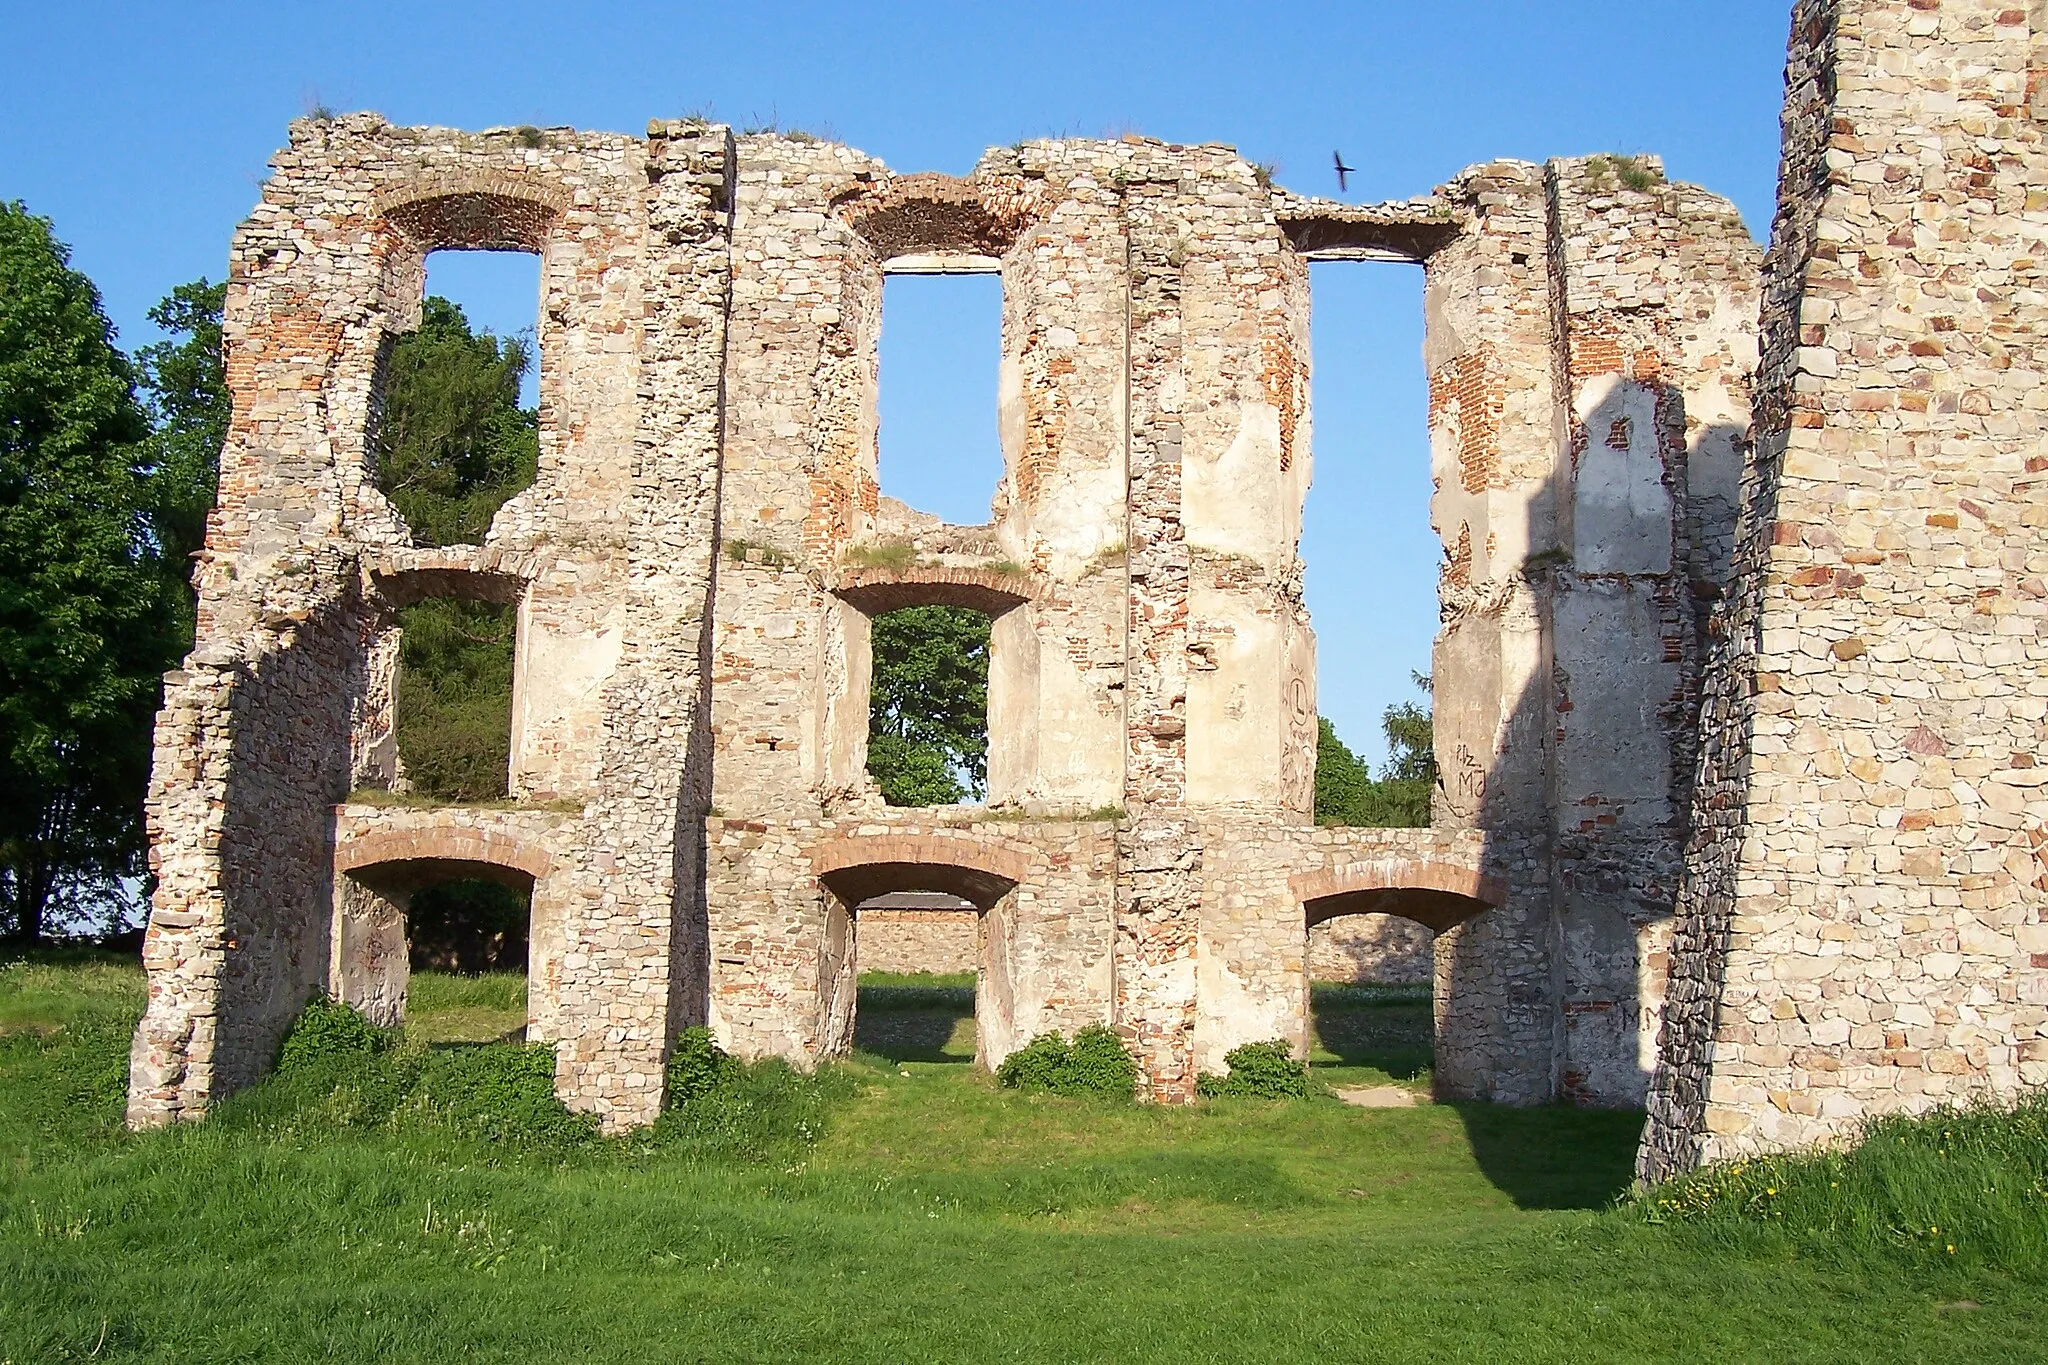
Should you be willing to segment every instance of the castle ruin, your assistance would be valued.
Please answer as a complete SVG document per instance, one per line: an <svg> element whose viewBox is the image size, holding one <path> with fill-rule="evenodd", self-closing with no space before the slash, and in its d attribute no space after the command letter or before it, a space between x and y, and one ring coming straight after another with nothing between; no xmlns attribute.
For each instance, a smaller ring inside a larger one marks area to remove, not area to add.
<svg viewBox="0 0 2048 1365"><path fill-rule="evenodd" d="M199 645L166 686L149 807L158 887L145 949L151 997L133 1049L131 1123L190 1117L261 1074L309 993L324 989L389 1023L405 1008L407 897L438 879L485 875L532 888L529 1037L553 1044L561 1098L617 1131L654 1118L672 1039L700 1023L736 1054L813 1065L851 1048L862 903L893 892L942 892L976 907L978 1060L990 1066L1037 1033L1110 1023L1137 1056L1143 1097L1181 1103L1232 1046L1278 1036L1306 1047L1308 928L1338 915L1394 913L1435 930L1436 1087L1450 1097L1651 1106L1644 1172L1836 1134L1863 1114L2048 1080L2045 768L2032 767L2048 699L2038 507L2041 189L2033 75L2048 19L1967 0L1806 0L1795 26L1782 206L1768 262L1729 204L1638 157L1488 163L1417 200L1357 207L1288 194L1226 146L1056 139L989 151L969 176L899 175L844 145L660 120L645 135L397 128L370 114L298 122L233 250L225 334L234 413L200 580ZM1431 829L1315 827L1316 660L1296 544L1312 470L1308 264L1332 259L1421 265L1442 615L1434 662L1438 790ZM428 252L514 250L540 256L540 473L475 546L419 548L375 483L380 367L394 337L417 325ZM876 393L882 279L895 271L999 274L1002 479L987 526L948 526L878 496ZM427 808L347 799L395 783L396 612L429 595L517 604L510 803ZM871 618L926 603L970 607L992 618L986 806L888 808L866 772Z"/></svg>

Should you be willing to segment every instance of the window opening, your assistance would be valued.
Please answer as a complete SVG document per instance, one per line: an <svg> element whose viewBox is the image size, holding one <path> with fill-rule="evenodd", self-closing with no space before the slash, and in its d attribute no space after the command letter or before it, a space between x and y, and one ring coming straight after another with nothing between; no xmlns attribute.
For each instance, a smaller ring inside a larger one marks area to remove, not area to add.
<svg viewBox="0 0 2048 1365"><path fill-rule="evenodd" d="M443 597L413 603L396 613L401 634L395 705L395 725L402 789L415 797L451 802L487 801L508 795L512 690L517 607Z"/></svg>
<svg viewBox="0 0 2048 1365"><path fill-rule="evenodd" d="M1431 474L1420 271L1348 262L1311 264L1315 477L1303 513L1304 594L1317 635L1320 729L1316 797L1317 822L1340 825L1427 825L1435 780L1428 678L1439 614L1437 574L1442 549L1430 522ZM1370 520L1372 534L1358 535L1361 516Z"/></svg>
<svg viewBox="0 0 2048 1365"><path fill-rule="evenodd" d="M410 1036L431 1044L525 1041L530 1014L528 971L532 884L515 886L484 878L456 878L423 886L409 894L406 909L409 974L405 1025Z"/></svg>
<svg viewBox="0 0 2048 1365"><path fill-rule="evenodd" d="M422 545L480 544L502 503L534 482L538 465L538 256L515 252L435 252L427 260L427 288L418 329L394 339L381 371L380 413L375 442L377 482Z"/></svg>
<svg viewBox="0 0 2048 1365"><path fill-rule="evenodd" d="M879 475L882 494L954 525L981 525L991 521L991 505L1004 469L998 434L998 389L1003 299L1000 277L989 274L885 275L879 362Z"/></svg>
<svg viewBox="0 0 2048 1365"><path fill-rule="evenodd" d="M983 800L986 794L988 742L987 693L991 618L969 608L933 604L885 613L873 618L868 768L890 806L929 807Z"/></svg>
<svg viewBox="0 0 2048 1365"><path fill-rule="evenodd" d="M900 891L869 898L854 909L858 985L854 1037L856 1049L886 1058L891 1062L972 1063L977 1047L975 1002L981 953L982 915L972 902L942 892Z"/></svg>

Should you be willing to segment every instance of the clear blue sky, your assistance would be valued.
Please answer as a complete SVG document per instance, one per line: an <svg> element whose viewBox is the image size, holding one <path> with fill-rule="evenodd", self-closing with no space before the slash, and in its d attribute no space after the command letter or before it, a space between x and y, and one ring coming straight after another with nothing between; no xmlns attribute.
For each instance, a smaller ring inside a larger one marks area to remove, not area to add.
<svg viewBox="0 0 2048 1365"><path fill-rule="evenodd" d="M1333 196L1332 149L1359 168L1346 199L1365 201L1421 194L1473 161L1608 151L1661 153L1671 174L1731 196L1759 235L1769 229L1788 0L1354 0L1353 4L593 4L269 3L17 3L0 7L0 194L49 217L100 288L126 347L150 340L145 310L179 281L223 274L228 236L248 209L287 120L313 104L378 110L398 123L573 125L638 133L648 118L699 111L736 124L778 122L845 140L903 170L967 171L985 147L1040 135L1108 136L1131 129L1175 141L1229 141L1299 191ZM1438 548L1429 530L1418 270L1396 266L1327 265L1314 268L1315 472L1304 540L1310 604L1320 638L1322 708L1357 749L1379 758L1378 713L1410 695L1408 672L1428 668ZM884 322L884 484L888 492L957 520L982 520L994 481L994 334L998 298L992 281L892 281ZM531 326L536 306L531 262L436 257L430 283L501 332Z"/></svg>

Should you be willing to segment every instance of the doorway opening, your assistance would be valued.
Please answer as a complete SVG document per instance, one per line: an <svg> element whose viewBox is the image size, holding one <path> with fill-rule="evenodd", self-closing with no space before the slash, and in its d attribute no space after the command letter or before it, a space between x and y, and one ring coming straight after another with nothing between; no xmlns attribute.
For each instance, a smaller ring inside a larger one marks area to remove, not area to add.
<svg viewBox="0 0 2048 1365"><path fill-rule="evenodd" d="M858 991L854 1048L899 1063L910 1061L955 1064L973 1063L976 1052L975 999L982 949L983 915L972 902L943 892L907 891L874 896L854 907Z"/></svg>

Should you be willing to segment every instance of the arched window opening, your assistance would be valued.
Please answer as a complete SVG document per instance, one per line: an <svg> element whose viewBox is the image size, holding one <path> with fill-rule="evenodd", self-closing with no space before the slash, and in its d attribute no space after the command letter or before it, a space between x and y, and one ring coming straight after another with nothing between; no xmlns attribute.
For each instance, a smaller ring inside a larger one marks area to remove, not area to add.
<svg viewBox="0 0 2048 1365"><path fill-rule="evenodd" d="M393 340L381 366L377 423L373 448L377 482L421 545L480 544L502 504L534 482L538 471L540 432L538 331L539 257L516 251L441 251L428 256L418 327Z"/></svg>
<svg viewBox="0 0 2048 1365"><path fill-rule="evenodd" d="M868 771L891 806L931 807L983 800L987 792L990 618L982 612L960 606L928 605L887 612L873 618L868 748Z"/></svg>

